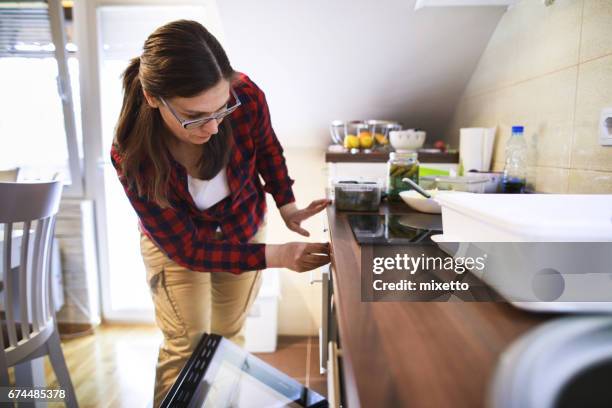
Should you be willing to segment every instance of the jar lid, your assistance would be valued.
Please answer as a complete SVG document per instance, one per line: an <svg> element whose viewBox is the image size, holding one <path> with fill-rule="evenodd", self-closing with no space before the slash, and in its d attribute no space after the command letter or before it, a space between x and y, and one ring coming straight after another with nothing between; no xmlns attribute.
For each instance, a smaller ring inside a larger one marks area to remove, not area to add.
<svg viewBox="0 0 612 408"><path fill-rule="evenodd" d="M391 152L389 155L390 160L400 159L408 159L417 160L418 156L417 152L413 151L394 151L396 152Z"/></svg>

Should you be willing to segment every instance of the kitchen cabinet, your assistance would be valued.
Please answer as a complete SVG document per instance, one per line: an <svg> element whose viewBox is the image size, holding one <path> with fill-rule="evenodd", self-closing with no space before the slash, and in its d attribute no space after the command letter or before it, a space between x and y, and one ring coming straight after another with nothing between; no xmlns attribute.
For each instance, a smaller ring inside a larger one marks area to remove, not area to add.
<svg viewBox="0 0 612 408"><path fill-rule="evenodd" d="M501 353L516 339L551 316L522 312L503 302L491 303L461 302L446 303L422 302L361 302L361 248L355 240L347 220L347 213L341 212L330 206L327 210L332 262L330 273L331 287L329 313L336 322L336 339L327 343L328 365L334 377L329 380L330 386L334 386L337 377L341 403L347 407L398 406L425 407L433 406L478 407L485 405L489 384ZM401 203L381 206L380 213L407 213L411 210ZM418 256L421 250L404 246L405 253ZM340 349L339 358L331 361L331 351Z"/></svg>

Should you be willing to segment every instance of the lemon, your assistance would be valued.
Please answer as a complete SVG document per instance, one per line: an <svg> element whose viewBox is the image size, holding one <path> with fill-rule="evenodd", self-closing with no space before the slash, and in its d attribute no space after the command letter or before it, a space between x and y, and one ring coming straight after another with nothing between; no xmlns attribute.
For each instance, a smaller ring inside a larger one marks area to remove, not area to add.
<svg viewBox="0 0 612 408"><path fill-rule="evenodd" d="M386 138L384 134L379 133L375 133L374 135L375 139L378 144L385 145L389 143L387 138Z"/></svg>
<svg viewBox="0 0 612 408"><path fill-rule="evenodd" d="M356 135L349 134L345 137L344 142L344 147L347 148L359 148L360 144L359 139Z"/></svg>
<svg viewBox="0 0 612 408"><path fill-rule="evenodd" d="M363 134L360 134L359 139L360 147L366 149L371 148L374 140L370 134L368 133L367 135Z"/></svg>

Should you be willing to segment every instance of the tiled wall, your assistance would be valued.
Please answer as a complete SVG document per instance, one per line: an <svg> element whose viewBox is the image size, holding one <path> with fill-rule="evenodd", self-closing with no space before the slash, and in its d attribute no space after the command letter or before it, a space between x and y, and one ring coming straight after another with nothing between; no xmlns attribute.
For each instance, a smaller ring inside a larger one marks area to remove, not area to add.
<svg viewBox="0 0 612 408"><path fill-rule="evenodd" d="M485 50L457 108L448 133L451 144L457 146L460 127L498 127L492 166L496 170L503 170L504 150L512 125L524 125L530 150L529 183L539 192L572 193L612 193L612 147L600 146L598 140L598 121L603 107L612 107L612 0L556 0L552 6L546 8L541 0L523 0L505 13Z"/></svg>

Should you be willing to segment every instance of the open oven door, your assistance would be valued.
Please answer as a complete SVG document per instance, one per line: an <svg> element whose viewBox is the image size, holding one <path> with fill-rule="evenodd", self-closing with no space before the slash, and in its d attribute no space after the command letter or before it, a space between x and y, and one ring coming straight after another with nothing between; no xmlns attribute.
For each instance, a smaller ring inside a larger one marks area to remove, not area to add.
<svg viewBox="0 0 612 408"><path fill-rule="evenodd" d="M304 407L313 408L328 407L328 402L324 397L309 389L290 377L242 349L227 339L215 334L204 334L190 358L162 403L160 407L204 407L217 408Z"/></svg>

